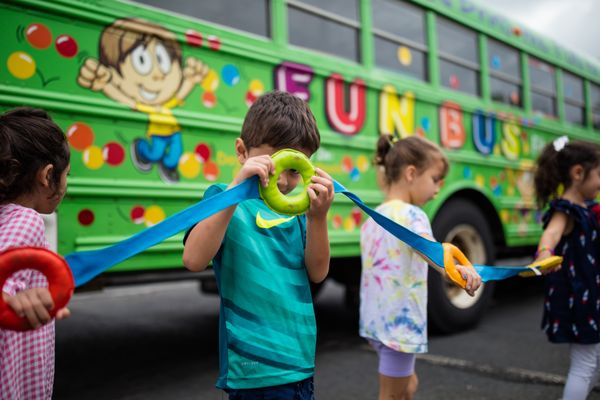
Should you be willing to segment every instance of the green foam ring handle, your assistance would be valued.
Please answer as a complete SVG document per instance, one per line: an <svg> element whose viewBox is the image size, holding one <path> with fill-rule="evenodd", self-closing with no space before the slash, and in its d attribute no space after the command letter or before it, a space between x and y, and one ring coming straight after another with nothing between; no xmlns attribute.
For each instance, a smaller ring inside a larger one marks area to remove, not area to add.
<svg viewBox="0 0 600 400"><path fill-rule="evenodd" d="M275 172L270 178L267 187L263 187L259 182L259 191L261 196L269 208L278 213L288 215L300 215L305 213L308 209L310 205L310 199L307 192L308 185L315 174L315 169L306 155L299 151L291 149L283 149L276 152L271 156L275 165ZM293 169L299 172L304 182L304 191L295 195L286 195L280 192L277 182L281 173L289 169Z"/></svg>

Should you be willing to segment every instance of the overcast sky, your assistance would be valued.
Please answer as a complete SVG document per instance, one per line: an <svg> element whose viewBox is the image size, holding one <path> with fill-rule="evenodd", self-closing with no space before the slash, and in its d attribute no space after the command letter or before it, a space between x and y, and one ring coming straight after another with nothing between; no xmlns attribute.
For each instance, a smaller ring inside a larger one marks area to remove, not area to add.
<svg viewBox="0 0 600 400"><path fill-rule="evenodd" d="M531 30L553 39L558 43L590 57L600 61L600 0L476 0L490 10L503 15L516 22L521 23Z"/></svg>

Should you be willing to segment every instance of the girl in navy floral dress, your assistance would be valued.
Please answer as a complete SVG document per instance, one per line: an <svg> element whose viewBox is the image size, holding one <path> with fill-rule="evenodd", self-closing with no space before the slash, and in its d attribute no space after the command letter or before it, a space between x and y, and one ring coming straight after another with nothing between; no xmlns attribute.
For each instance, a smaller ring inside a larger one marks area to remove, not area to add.
<svg viewBox="0 0 600 400"><path fill-rule="evenodd" d="M600 375L600 227L590 207L590 202L600 194L600 147L586 142L570 142L565 135L546 146L538 159L535 180L536 193L539 206L543 207L549 203L549 208L544 217L544 231L538 247L537 258L541 259L555 254L563 257L563 264L546 276L546 291L542 327L551 343L570 343L571 364L563 396L564 400L585 399Z"/></svg>

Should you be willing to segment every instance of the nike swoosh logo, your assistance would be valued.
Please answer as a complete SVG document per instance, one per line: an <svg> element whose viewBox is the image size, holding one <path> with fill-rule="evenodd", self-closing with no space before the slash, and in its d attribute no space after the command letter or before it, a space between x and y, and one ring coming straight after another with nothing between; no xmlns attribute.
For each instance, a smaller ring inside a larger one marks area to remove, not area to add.
<svg viewBox="0 0 600 400"><path fill-rule="evenodd" d="M282 224L289 221L295 217L291 216L287 218L278 218L270 220L264 219L261 215L259 210L256 215L256 225L261 228L268 229Z"/></svg>

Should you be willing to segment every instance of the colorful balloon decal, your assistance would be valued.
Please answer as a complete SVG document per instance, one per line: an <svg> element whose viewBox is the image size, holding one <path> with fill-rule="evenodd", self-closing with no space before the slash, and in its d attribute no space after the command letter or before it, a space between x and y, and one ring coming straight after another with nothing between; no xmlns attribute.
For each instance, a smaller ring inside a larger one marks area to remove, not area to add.
<svg viewBox="0 0 600 400"><path fill-rule="evenodd" d="M27 40L31 46L37 49L45 49L49 47L52 43L52 35L50 29L43 24L39 23L32 23L26 28L25 32L25 36Z"/></svg>
<svg viewBox="0 0 600 400"><path fill-rule="evenodd" d="M92 224L94 222L95 218L93 211L88 209L84 209L79 212L77 217L80 224L84 226L88 226Z"/></svg>
<svg viewBox="0 0 600 400"><path fill-rule="evenodd" d="M40 77L43 88L52 82L61 79L57 76L46 79L42 71L38 69L35 59L28 53L24 51L18 50L10 54L7 60L7 68L11 75L18 79L26 80L36 74ZM49 28L44 24L35 22L30 24L26 27L20 26L17 29L17 37L20 42L24 40L33 48L39 50L47 50L51 45L53 40L53 36ZM78 45L76 40L71 36L67 34L60 34L55 41L55 49L60 56L67 58L72 58L76 56L78 52Z"/></svg>
<svg viewBox="0 0 600 400"><path fill-rule="evenodd" d="M35 74L36 70L36 63L34 59L27 53L22 51L17 51L12 53L9 57L7 61L7 66L10 73L15 77L19 79L24 80L28 79Z"/></svg>
<svg viewBox="0 0 600 400"><path fill-rule="evenodd" d="M125 159L125 150L122 144L113 141L105 144L101 147L94 145L95 135L92 128L87 124L83 122L75 122L66 129L66 134L69 144L74 150L81 151L83 164L88 168L92 170L96 170L102 167L105 162L109 165L115 167L121 165Z"/></svg>
<svg viewBox="0 0 600 400"><path fill-rule="evenodd" d="M74 38L66 34L62 34L57 37L55 43L56 49L58 53L62 56L66 58L72 58L77 54L78 50L78 45Z"/></svg>
<svg viewBox="0 0 600 400"><path fill-rule="evenodd" d="M231 64L227 64L222 68L221 73L222 78L225 83L229 86L234 86L239 83L240 79L240 73L237 67Z"/></svg>
<svg viewBox="0 0 600 400"><path fill-rule="evenodd" d="M144 222L147 227L152 226L157 224L162 221L166 218L166 214L161 207L156 205L152 205L147 208L144 213Z"/></svg>
<svg viewBox="0 0 600 400"><path fill-rule="evenodd" d="M186 31L185 35L186 43L194 47L201 47L203 42L203 38L201 33L198 32L191 29L190 29Z"/></svg>
<svg viewBox="0 0 600 400"><path fill-rule="evenodd" d="M135 224L141 224L145 222L144 216L145 214L145 210L143 206L137 205L131 208L130 215L131 221Z"/></svg>
<svg viewBox="0 0 600 400"><path fill-rule="evenodd" d="M196 153L186 152L182 154L180 160L179 158L178 168L181 175L189 179L195 178L199 175L201 168L202 161Z"/></svg>

